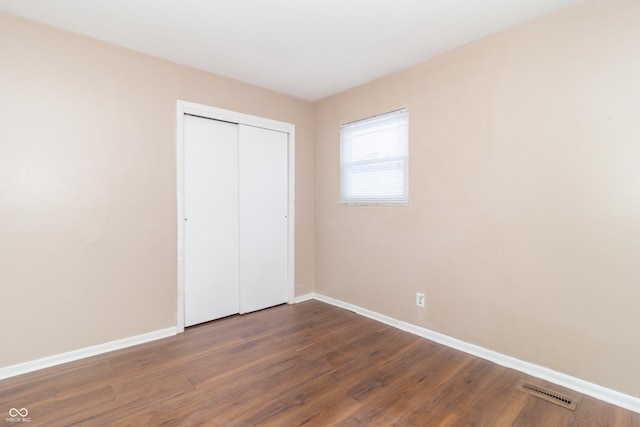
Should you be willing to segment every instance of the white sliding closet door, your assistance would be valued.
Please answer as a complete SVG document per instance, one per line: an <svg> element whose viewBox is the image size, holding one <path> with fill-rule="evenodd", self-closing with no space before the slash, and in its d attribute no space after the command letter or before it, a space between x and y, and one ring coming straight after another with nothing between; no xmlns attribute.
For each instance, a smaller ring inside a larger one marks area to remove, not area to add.
<svg viewBox="0 0 640 427"><path fill-rule="evenodd" d="M185 325L189 326L240 312L239 311L238 215L238 144L238 125L219 121L184 115L184 208L185 216L184 233Z"/></svg>
<svg viewBox="0 0 640 427"><path fill-rule="evenodd" d="M239 180L240 268L240 309L242 314L287 302L288 230L288 134L281 132L255 127L240 125L239 136Z"/></svg>
<svg viewBox="0 0 640 427"><path fill-rule="evenodd" d="M190 326L234 314L249 312L288 302L288 172L288 133L273 130L186 115L184 119L184 300L185 326Z"/></svg>

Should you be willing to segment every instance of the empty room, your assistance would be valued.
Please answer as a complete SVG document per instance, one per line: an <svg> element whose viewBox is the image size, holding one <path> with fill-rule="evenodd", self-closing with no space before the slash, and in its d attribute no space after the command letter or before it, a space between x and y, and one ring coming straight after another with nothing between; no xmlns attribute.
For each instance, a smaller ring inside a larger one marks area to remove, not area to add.
<svg viewBox="0 0 640 427"><path fill-rule="evenodd" d="M0 424L11 426L529 426L640 427L640 0L268 0L204 1L0 0Z"/></svg>

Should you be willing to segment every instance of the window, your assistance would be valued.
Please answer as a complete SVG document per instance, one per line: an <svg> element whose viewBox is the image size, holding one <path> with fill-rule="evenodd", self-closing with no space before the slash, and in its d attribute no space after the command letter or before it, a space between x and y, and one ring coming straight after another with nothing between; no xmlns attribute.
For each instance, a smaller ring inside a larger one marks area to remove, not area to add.
<svg viewBox="0 0 640 427"><path fill-rule="evenodd" d="M344 204L377 204L404 205L408 204L408 111L404 109L342 125L341 132L340 202Z"/></svg>

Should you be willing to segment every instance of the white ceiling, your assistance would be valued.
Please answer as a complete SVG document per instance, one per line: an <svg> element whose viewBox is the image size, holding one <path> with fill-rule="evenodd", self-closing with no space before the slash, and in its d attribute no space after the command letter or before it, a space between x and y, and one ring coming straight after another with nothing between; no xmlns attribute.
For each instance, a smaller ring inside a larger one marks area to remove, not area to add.
<svg viewBox="0 0 640 427"><path fill-rule="evenodd" d="M485 36L582 0L0 0L0 10L175 62L225 76L307 100L314 101L396 71Z"/></svg>

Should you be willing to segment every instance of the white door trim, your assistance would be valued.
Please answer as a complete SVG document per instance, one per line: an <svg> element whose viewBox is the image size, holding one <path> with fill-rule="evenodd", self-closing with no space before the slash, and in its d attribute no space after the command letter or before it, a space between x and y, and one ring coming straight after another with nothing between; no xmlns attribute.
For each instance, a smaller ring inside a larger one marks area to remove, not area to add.
<svg viewBox="0 0 640 427"><path fill-rule="evenodd" d="M184 300L184 288L185 284L184 275L184 140L183 136L184 126L184 115L189 114L207 118L258 127L288 133L288 253L287 292L289 305L294 303L294 270L295 192L295 126L291 124L237 112L185 101L177 100L176 154L177 158L177 262L178 266L177 289L177 333L184 332L185 323Z"/></svg>

